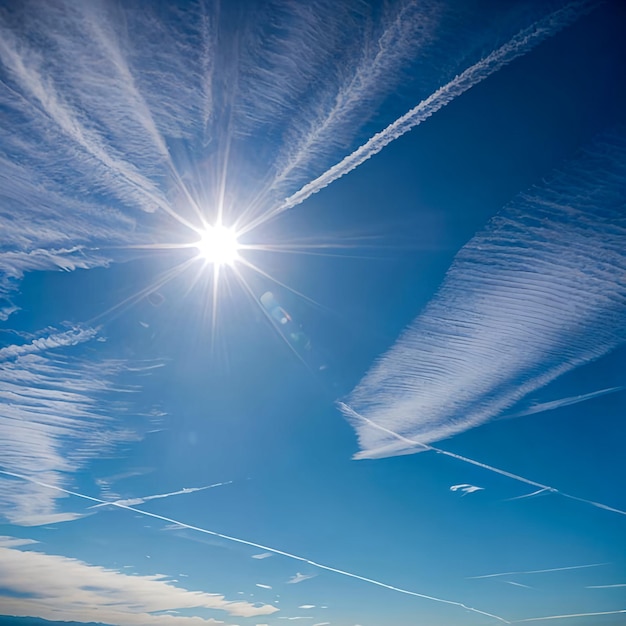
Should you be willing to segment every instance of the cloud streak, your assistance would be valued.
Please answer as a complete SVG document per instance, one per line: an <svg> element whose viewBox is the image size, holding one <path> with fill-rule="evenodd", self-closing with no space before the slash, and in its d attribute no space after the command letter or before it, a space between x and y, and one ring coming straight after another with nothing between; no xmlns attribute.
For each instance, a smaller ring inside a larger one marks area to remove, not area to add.
<svg viewBox="0 0 626 626"><path fill-rule="evenodd" d="M602 356L626 340L626 219L621 208L626 198L626 131L622 129L597 141L589 150L546 183L519 196L459 251L437 294L387 353L382 356L340 407L356 429L361 450L355 458L377 458L415 452L432 442L447 438L493 419L530 393L542 387L568 371Z"/></svg>
<svg viewBox="0 0 626 626"><path fill-rule="evenodd" d="M100 359L90 362L74 354L80 345L97 337L96 329L78 327L62 332L48 331L25 343L7 346L0 351L0 409L0 454L4 467L26 472L56 486L65 485L70 477L90 460L113 450L121 443L137 439L137 435L127 426L123 426L114 419L115 415L103 410L103 397L133 390L128 386L120 386L117 382L120 375L126 371L126 365L116 360ZM80 513L57 510L57 496L32 484L26 488L13 480L0 480L0 508L8 521L25 526L71 521L83 517ZM115 410L124 410L128 404L115 399Z"/></svg>
<svg viewBox="0 0 626 626"><path fill-rule="evenodd" d="M386 146L420 124L449 103L511 62L527 53L544 40L554 35L593 9L599 3L585 0L570 3L520 32L508 42L462 72L382 131L376 134L359 148L285 200L275 209L263 216L264 220L270 219L282 212L294 207L336 180L347 174L379 152Z"/></svg>
<svg viewBox="0 0 626 626"><path fill-rule="evenodd" d="M504 416L507 418L515 418L553 410L577 404L582 402L609 394L618 392L624 390L624 386L617 386L579 395L542 403L541 402L519 412Z"/></svg>
<svg viewBox="0 0 626 626"><path fill-rule="evenodd" d="M186 609L209 609L223 611L232 616L251 617L275 613L279 609L267 604L256 605L245 601L230 601L220 595L188 590L173 585L162 576L131 576L118 571L88 564L82 561L35 551L24 551L5 547L6 543L0 549L0 601L4 615L35 616L43 619L85 622L97 621L126 626L173 626L191 624L214 624L223 622L211 619L153 614L158 612Z"/></svg>
<svg viewBox="0 0 626 626"><path fill-rule="evenodd" d="M500 616L477 609L460 602L445 599L397 587L380 581L313 561L304 557L287 552L261 544L185 523L180 521L130 506L116 505L120 508L174 525L235 543L248 546L304 563L321 570L327 571L399 593L432 601L438 603L453 606L506 623L510 623ZM47 484L35 478L16 472L0 470L0 474L29 482L45 488L90 501L105 504L103 500L54 485Z"/></svg>

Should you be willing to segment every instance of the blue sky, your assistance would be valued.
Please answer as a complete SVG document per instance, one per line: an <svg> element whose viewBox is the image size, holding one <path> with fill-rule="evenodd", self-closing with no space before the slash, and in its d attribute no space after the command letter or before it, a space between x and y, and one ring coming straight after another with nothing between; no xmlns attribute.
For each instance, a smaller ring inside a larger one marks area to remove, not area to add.
<svg viewBox="0 0 626 626"><path fill-rule="evenodd" d="M626 610L624 444L626 304L626 165L624 8L619 2L489 1L255 2L0 3L0 307L0 616L115 625L278 625L292 621L313 626L475 626L507 623L622 624ZM237 233L239 248L230 264L205 259L199 242L220 222Z"/></svg>

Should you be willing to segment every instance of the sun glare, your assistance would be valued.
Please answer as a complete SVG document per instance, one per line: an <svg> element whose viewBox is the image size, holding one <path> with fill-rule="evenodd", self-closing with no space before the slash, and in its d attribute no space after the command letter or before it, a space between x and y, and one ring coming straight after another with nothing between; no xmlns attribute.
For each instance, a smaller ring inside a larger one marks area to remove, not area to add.
<svg viewBox="0 0 626 626"><path fill-rule="evenodd" d="M214 226L210 226L203 232L200 240L195 244L199 252L199 256L208 262L218 266L225 265L231 265L236 261L239 256L238 251L240 247L234 230L219 224Z"/></svg>

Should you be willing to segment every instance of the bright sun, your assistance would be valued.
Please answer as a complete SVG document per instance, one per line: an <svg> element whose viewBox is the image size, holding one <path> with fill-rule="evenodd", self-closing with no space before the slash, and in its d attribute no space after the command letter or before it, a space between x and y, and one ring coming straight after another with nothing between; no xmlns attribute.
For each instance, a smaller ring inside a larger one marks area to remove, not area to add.
<svg viewBox="0 0 626 626"><path fill-rule="evenodd" d="M208 262L218 266L225 265L232 265L239 257L238 251L240 247L238 242L236 232L232 229L218 224L214 226L208 226L201 236L201 238L195 245L199 251L199 256Z"/></svg>

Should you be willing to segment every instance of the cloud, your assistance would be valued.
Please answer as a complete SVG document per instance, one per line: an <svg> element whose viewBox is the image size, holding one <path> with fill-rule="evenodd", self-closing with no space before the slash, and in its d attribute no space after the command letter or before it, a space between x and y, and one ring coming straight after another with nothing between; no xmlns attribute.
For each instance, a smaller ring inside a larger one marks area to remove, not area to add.
<svg viewBox="0 0 626 626"><path fill-rule="evenodd" d="M592 589L600 589L617 588L621 588L626 587L626 583L618 583L620 584L599 585L588 586L585 588Z"/></svg>
<svg viewBox="0 0 626 626"><path fill-rule="evenodd" d="M361 450L355 458L377 458L429 449L426 445L488 422L529 394L571 370L606 354L625 340L626 294L626 221L622 209L626 179L626 132L622 129L599 140L584 154L547 182L517 198L459 251L437 294L387 353L381 356L340 408L356 429Z"/></svg>
<svg viewBox="0 0 626 626"><path fill-rule="evenodd" d="M449 103L517 58L526 54L541 42L557 33L591 10L597 4L592 1L574 1L521 31L509 41L460 73L382 131L376 134L358 149L283 201L279 206L262 218L268 219L301 203L312 195L348 173L379 152L391 142L413 129Z"/></svg>
<svg viewBox="0 0 626 626"><path fill-rule="evenodd" d="M484 489L484 488L467 484L457 484L459 485L454 485L450 487L450 491L456 492L457 491L462 491L464 496Z"/></svg>
<svg viewBox="0 0 626 626"><path fill-rule="evenodd" d="M115 505L121 508L145 516L197 532L241 545L245 545L285 557L292 560L302 562L315 568L330 572L403 594L439 603L458 607L467 611L493 618L506 623L504 619L496 615L469 606L461 602L441 598L401 588L370 578L327 565L316 562L307 558L244 539L189 524L161 515L129 506L121 505ZM35 478L14 472L0 470L0 474L29 482L45 488L93 502L105 503L101 499L57 486L45 483Z"/></svg>
<svg viewBox="0 0 626 626"><path fill-rule="evenodd" d="M80 560L31 551L23 551L0 546L0 602L6 615L39 617L43 619L88 622L95 621L126 626L141 626L145 625L168 626L224 623L219 621L197 617L178 617L153 613L181 609L210 609L223 611L233 616L250 617L271 614L279 610L270 605L256 605L243 601L228 601L221 595L187 590L173 585L161 576L131 576L118 571L88 564Z"/></svg>
<svg viewBox="0 0 626 626"><path fill-rule="evenodd" d="M265 552L263 553L252 555L252 557L251 558L259 560L265 559L273 556L273 554L269 552Z"/></svg>
<svg viewBox="0 0 626 626"><path fill-rule="evenodd" d="M29 545L34 545L39 543L38 541L30 539L24 538L18 538L7 536L0 536L0 547L7 548L15 548L24 546Z"/></svg>
<svg viewBox="0 0 626 626"><path fill-rule="evenodd" d="M272 586L266 584L256 583L256 586L263 589L272 589Z"/></svg>
<svg viewBox="0 0 626 626"><path fill-rule="evenodd" d="M91 328L73 328L67 331L57 332L49 329L24 343L6 346L0 350L0 358L3 362L0 371L0 457L2 468L26 473L58 486L66 485L72 474L85 466L88 461L113 450L120 443L138 439L138 434L115 420L115 415L103 410L102 397L130 391L131 387L118 385L117 380L126 370L126 365L115 360L99 359L88 361L75 355L78 345L96 339L97 331ZM2 479L0 483L0 509L7 521L25 526L40 525L70 521L83 517L80 513L57 510L59 495L31 483L27 487L11 479ZM116 411L128 408L127 400L121 402L116 398L116 403L109 403Z"/></svg>
<svg viewBox="0 0 626 626"><path fill-rule="evenodd" d="M287 584L297 584L304 581L312 578L316 576L316 574L302 574L298 572L291 578L287 581Z"/></svg>
<svg viewBox="0 0 626 626"><path fill-rule="evenodd" d="M311 609L315 608L315 605L302 605L297 608L301 609Z"/></svg>
<svg viewBox="0 0 626 626"><path fill-rule="evenodd" d="M76 345L92 339L97 336L97 329L89 328L82 329L78 328L60 333L52 334L35 339L29 343L20 345L13 345L0 349L0 361L11 359L28 354L45 351L57 348Z"/></svg>
<svg viewBox="0 0 626 626"><path fill-rule="evenodd" d="M515 418L534 414L547 411L554 410L564 407L569 406L605 395L623 390L625 386L617 386L588 393L546 402L535 404L524 410L509 415L503 416L509 418Z"/></svg>

